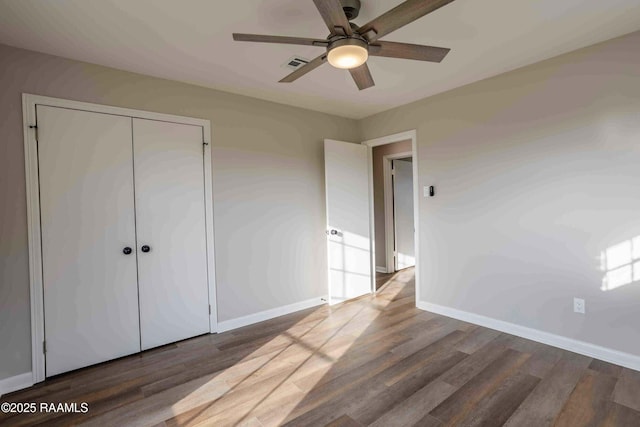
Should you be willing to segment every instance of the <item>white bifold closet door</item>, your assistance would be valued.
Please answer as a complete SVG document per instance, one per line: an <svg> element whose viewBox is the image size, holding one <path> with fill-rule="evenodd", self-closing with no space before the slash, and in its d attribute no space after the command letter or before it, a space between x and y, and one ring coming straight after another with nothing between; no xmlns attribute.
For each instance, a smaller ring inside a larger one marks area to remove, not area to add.
<svg viewBox="0 0 640 427"><path fill-rule="evenodd" d="M136 222L140 304L141 346L143 350L209 332L209 314L206 248L202 127L133 118Z"/></svg>
<svg viewBox="0 0 640 427"><path fill-rule="evenodd" d="M37 116L46 353L46 377L98 363L209 332L209 322L202 127L39 105L36 109Z"/></svg>
<svg viewBox="0 0 640 427"><path fill-rule="evenodd" d="M46 349L46 376L54 375L140 351L140 339L135 241L134 196L131 118L119 116L44 106L37 106L42 252ZM125 247L131 248L131 254L122 253Z"/></svg>

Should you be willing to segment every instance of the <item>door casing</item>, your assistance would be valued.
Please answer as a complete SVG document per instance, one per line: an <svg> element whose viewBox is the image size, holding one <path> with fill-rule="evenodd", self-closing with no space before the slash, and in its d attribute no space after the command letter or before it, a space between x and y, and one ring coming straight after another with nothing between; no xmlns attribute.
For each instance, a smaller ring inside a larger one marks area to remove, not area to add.
<svg viewBox="0 0 640 427"><path fill-rule="evenodd" d="M214 246L212 173L211 150L211 123L207 120L124 108L28 94L22 94L26 186L30 291L32 372L33 384L45 380L45 366L44 343L45 338L42 269L42 256L40 218L36 105L41 105L138 118L199 126L203 129L203 147L204 159L203 163L205 184L205 216L209 301L211 312L209 316L209 325L211 334L217 332L217 315Z"/></svg>

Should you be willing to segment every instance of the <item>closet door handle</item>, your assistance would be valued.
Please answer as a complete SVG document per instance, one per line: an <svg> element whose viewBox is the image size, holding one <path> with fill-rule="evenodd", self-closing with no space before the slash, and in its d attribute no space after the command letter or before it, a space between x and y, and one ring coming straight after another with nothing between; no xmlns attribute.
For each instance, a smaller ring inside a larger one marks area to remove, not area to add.
<svg viewBox="0 0 640 427"><path fill-rule="evenodd" d="M151 247L147 245L143 245L141 248L141 251L145 253L151 252L150 251Z"/></svg>
<svg viewBox="0 0 640 427"><path fill-rule="evenodd" d="M122 252L126 255L128 255L132 253L132 248L127 246L128 247L123 248L123 251Z"/></svg>

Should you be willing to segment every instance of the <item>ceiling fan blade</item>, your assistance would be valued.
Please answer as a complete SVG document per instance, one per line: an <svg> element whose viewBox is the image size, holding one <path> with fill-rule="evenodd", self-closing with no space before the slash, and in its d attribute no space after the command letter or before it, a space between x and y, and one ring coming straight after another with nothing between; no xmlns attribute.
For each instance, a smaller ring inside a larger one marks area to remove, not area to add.
<svg viewBox="0 0 640 427"><path fill-rule="evenodd" d="M455 0L407 0L399 5L361 27L358 32L371 42L388 34L395 30L404 26L446 5Z"/></svg>
<svg viewBox="0 0 640 427"><path fill-rule="evenodd" d="M330 32L333 34L337 32L336 27L342 28L346 35L352 35L352 30L349 22L343 10L340 0L313 0L317 8L325 22Z"/></svg>
<svg viewBox="0 0 640 427"><path fill-rule="evenodd" d="M358 67L349 70L349 71L357 86L361 90L374 86L375 84L369 69L366 63Z"/></svg>
<svg viewBox="0 0 640 427"><path fill-rule="evenodd" d="M237 41L260 42L267 43L292 44L299 45L309 45L314 46L325 47L329 44L327 40L316 39L297 37L279 36L233 33L233 39Z"/></svg>
<svg viewBox="0 0 640 427"><path fill-rule="evenodd" d="M294 81L325 63L327 59L327 55L325 52L308 63L302 66L279 81L279 82L284 83L289 83Z"/></svg>
<svg viewBox="0 0 640 427"><path fill-rule="evenodd" d="M445 48L414 44L383 41L377 41L373 44L369 45L369 55L375 56L416 60L434 62L440 63L451 49Z"/></svg>

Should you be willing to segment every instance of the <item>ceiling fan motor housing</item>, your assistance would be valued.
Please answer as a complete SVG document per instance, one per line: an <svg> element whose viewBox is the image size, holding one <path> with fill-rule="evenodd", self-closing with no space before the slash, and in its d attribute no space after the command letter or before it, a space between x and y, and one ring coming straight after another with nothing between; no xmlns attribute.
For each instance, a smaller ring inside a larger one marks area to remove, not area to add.
<svg viewBox="0 0 640 427"><path fill-rule="evenodd" d="M329 39L329 44L327 47L327 53L335 48L349 45L362 47L368 51L368 44L366 40L362 37L358 35L354 34L355 35L344 37L346 36L333 37Z"/></svg>
<svg viewBox="0 0 640 427"><path fill-rule="evenodd" d="M348 20L350 21L358 17L361 5L360 0L341 0L341 4L344 12Z"/></svg>

